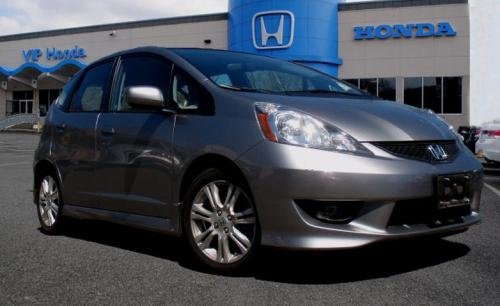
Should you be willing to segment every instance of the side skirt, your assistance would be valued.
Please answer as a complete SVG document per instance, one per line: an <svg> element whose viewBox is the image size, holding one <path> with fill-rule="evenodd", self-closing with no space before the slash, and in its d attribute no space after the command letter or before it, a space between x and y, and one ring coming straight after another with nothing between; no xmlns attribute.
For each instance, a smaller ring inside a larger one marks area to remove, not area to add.
<svg viewBox="0 0 500 306"><path fill-rule="evenodd" d="M86 219L106 221L114 223L152 231L176 236L180 236L181 232L178 228L177 223L170 219L132 214L113 211L93 208L70 205L65 204L63 208L63 214L66 216L81 219Z"/></svg>

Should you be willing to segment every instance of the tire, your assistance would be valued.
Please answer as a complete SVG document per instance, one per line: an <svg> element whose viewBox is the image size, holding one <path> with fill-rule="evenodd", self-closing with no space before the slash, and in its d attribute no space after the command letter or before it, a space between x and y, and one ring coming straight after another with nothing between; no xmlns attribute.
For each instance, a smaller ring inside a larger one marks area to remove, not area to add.
<svg viewBox="0 0 500 306"><path fill-rule="evenodd" d="M201 172L193 181L184 198L182 225L184 237L194 257L206 267L221 272L236 272L248 267L255 257L260 239L260 231L255 206L243 181L214 168Z"/></svg>
<svg viewBox="0 0 500 306"><path fill-rule="evenodd" d="M63 205L62 196L58 182L54 175L48 174L43 177L37 184L37 189L38 197L36 205L38 218L40 223L42 232L49 234L58 234L62 226L62 213Z"/></svg>

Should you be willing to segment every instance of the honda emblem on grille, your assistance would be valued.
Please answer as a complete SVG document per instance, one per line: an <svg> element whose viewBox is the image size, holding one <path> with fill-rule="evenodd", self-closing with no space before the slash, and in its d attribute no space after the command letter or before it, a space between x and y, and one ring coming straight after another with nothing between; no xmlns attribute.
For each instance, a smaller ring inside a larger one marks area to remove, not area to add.
<svg viewBox="0 0 500 306"><path fill-rule="evenodd" d="M431 144L429 145L428 145L427 149L431 154L434 159L440 161L446 160L448 157L448 155L442 146L437 144Z"/></svg>

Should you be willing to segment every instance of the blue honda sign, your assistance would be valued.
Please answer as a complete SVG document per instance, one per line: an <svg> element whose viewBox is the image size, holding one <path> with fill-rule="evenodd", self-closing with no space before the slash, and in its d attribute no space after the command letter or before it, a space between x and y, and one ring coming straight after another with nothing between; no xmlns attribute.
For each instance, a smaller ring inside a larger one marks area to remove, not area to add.
<svg viewBox="0 0 500 306"><path fill-rule="evenodd" d="M229 0L228 37L228 46L229 50L248 52L275 57L300 63L315 68L332 75L337 75L339 66L342 62L338 55L338 4L341 0L314 0L309 1L299 0L275 1L249 0Z"/></svg>
<svg viewBox="0 0 500 306"><path fill-rule="evenodd" d="M401 24L389 25L385 24L376 26L358 26L354 27L354 40L386 39L391 38L411 38L415 37L419 38L432 37L440 37L447 36L451 37L456 36L457 33L449 22L441 22L435 25L430 23L407 24L405 25Z"/></svg>
<svg viewBox="0 0 500 306"><path fill-rule="evenodd" d="M274 11L268 11L256 13L253 17L252 24L252 37L255 49L273 49L288 48L293 44L295 20L293 13L289 11L279 10Z"/></svg>

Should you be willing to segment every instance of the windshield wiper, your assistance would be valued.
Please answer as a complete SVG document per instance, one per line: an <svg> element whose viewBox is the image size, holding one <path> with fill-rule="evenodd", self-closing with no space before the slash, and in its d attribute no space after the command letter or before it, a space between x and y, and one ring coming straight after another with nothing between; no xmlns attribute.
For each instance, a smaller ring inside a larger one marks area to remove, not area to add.
<svg viewBox="0 0 500 306"><path fill-rule="evenodd" d="M258 89L249 87L240 87L224 84L217 84L219 87L232 90L245 92L249 92L268 93L278 93L276 92L262 89Z"/></svg>
<svg viewBox="0 0 500 306"><path fill-rule="evenodd" d="M317 94L315 93L324 94L343 95L360 97L367 96L366 94L352 93L347 92L335 91L323 89L296 90L292 91L274 91L262 89L253 88L244 86L240 87L224 84L217 84L219 87L231 90L246 92L269 93L274 94L289 95L306 93Z"/></svg>

